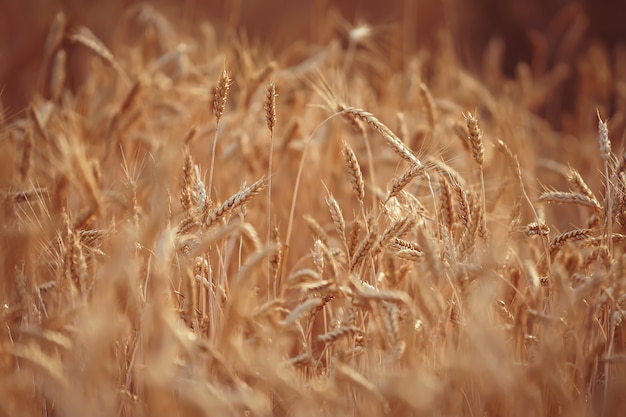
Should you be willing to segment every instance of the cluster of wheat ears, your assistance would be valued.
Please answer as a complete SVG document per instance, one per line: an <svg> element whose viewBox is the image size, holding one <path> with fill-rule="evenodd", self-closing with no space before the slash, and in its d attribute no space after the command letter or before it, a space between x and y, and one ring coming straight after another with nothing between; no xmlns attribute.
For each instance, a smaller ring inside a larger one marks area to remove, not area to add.
<svg viewBox="0 0 626 417"><path fill-rule="evenodd" d="M339 33L333 20L328 21L329 41L318 45L295 43L276 58L243 37L218 33L206 23L197 38L183 39L161 13L143 5L126 13L110 49L86 27L70 27L61 13L53 22L45 44L39 90L24 113L0 112L3 191L0 362L1 415L124 416L186 415L313 416L368 415L521 416L617 414L624 402L626 354L622 320L626 306L626 160L612 149L606 103L595 92L614 88L598 71L618 80L626 77L625 53L617 51L614 67L604 46L588 46L595 67L580 63L576 115L565 119L560 133L535 115L557 92L570 67L537 68L521 65L515 80L501 75L497 44L487 51L486 81L463 70L445 33L436 52L421 51L392 66L367 24ZM617 99L610 123L622 124L626 109ZM77 55L87 68L84 79L73 75Z"/></svg>

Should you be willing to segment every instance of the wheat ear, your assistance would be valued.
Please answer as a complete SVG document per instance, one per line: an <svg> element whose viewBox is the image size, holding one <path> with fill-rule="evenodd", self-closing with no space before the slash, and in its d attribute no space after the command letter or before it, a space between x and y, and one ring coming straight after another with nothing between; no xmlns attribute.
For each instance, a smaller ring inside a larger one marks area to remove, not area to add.
<svg viewBox="0 0 626 417"><path fill-rule="evenodd" d="M407 146L401 141L399 137L395 134L385 125L376 118L373 114L359 108L340 106L341 112L349 116L363 121L369 125L380 134L397 154L412 165L421 166L421 162Z"/></svg>
<svg viewBox="0 0 626 417"><path fill-rule="evenodd" d="M326 199L327 204L330 212L334 227L341 238L344 244L346 243L346 226L344 218L340 207L337 201L331 193Z"/></svg>
<svg viewBox="0 0 626 417"><path fill-rule="evenodd" d="M393 181L391 189L386 197L385 202L389 201L393 197L397 196L410 182L418 176L426 172L425 165L413 165L406 170L401 177L398 178Z"/></svg>
<svg viewBox="0 0 626 417"><path fill-rule="evenodd" d="M586 206L592 208L597 212L602 210L602 208L597 200L586 195L581 193L566 192L554 191L549 192L545 192L539 197L539 201L550 203L565 203L576 204Z"/></svg>
<svg viewBox="0 0 626 417"><path fill-rule="evenodd" d="M481 207L482 211L479 228L486 235L487 231L486 224L486 201L485 194L484 171L484 148L482 131L479 126L478 119L468 111L466 116L469 135L469 140L472 150L473 157L479 167L481 184Z"/></svg>
<svg viewBox="0 0 626 417"><path fill-rule="evenodd" d="M354 254L350 260L350 272L356 272L365 259L368 254L376 241L377 234L377 230L375 226L370 228L370 232L361 242L356 248Z"/></svg>
<svg viewBox="0 0 626 417"><path fill-rule="evenodd" d="M443 175L439 175L439 190L440 210L442 217L440 224L444 225L448 231L451 231L454 224L455 224L455 220L452 196L450 188L446 179Z"/></svg>
<svg viewBox="0 0 626 417"><path fill-rule="evenodd" d="M193 177L194 173L194 165L193 158L190 152L189 147L190 142L192 141L196 134L196 129L194 126L187 134L184 140L184 153L183 176L183 181L180 200L183 209L189 213L195 204L192 188L195 182Z"/></svg>
<svg viewBox="0 0 626 417"><path fill-rule="evenodd" d="M353 188L357 195L357 198L362 205L364 198L364 182L361 169L357 158L353 150L347 142L343 142L343 153L346 169L350 177L351 183Z"/></svg>
<svg viewBox="0 0 626 417"><path fill-rule="evenodd" d="M266 185L266 180L262 177L250 186L233 195L226 200L218 207L211 212L206 214L203 223L206 228L210 227L216 223L221 218L244 204L261 191Z"/></svg>
<svg viewBox="0 0 626 417"><path fill-rule="evenodd" d="M550 247L550 255L553 259L557 253L561 248L567 241L576 241L584 239L588 237L592 233L592 229L575 229L568 232L563 233L555 237L551 240Z"/></svg>
<svg viewBox="0 0 626 417"><path fill-rule="evenodd" d="M127 76L115 58L112 52L105 46L103 42L94 35L93 32L86 27L81 26L76 29L68 38L70 42L80 44L115 69L122 78L125 83L129 83Z"/></svg>

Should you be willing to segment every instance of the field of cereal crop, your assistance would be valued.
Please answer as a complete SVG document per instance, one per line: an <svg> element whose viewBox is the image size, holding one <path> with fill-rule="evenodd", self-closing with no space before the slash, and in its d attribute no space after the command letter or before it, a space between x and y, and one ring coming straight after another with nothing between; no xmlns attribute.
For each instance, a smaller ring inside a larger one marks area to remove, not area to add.
<svg viewBox="0 0 626 417"><path fill-rule="evenodd" d="M0 271L0 415L24 416L617 416L626 404L626 343L623 322L626 306L626 159L624 140L626 122L626 35L612 16L625 7L609 2L466 1L314 2L283 5L277 1L183 2L45 2L1 3L0 72Z"/></svg>

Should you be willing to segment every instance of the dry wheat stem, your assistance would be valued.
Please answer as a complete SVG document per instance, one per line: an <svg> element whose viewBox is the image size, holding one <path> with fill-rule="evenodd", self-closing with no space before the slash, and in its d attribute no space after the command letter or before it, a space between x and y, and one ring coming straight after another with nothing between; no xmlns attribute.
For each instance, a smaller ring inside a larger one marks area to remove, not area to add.
<svg viewBox="0 0 626 417"><path fill-rule="evenodd" d="M271 81L267 87L264 105L265 115L267 126L270 132L270 147L269 151L267 175L268 180L267 205L267 239L269 244L271 237L271 209L273 166L274 140L274 129L276 122L276 87L274 81ZM268 280L267 284L268 290L268 301L270 296L270 290L271 286L270 279L270 265L268 265ZM274 298L276 295L274 292Z"/></svg>

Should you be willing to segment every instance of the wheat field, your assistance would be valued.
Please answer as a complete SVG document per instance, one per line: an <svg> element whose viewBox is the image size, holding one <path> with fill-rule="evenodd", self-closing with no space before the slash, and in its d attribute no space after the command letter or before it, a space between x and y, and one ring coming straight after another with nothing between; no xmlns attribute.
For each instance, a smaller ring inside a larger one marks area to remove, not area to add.
<svg viewBox="0 0 626 417"><path fill-rule="evenodd" d="M0 110L0 175L3 203L0 296L0 411L7 416L575 416L621 415L626 387L626 342L622 322L626 305L626 161L622 140L626 119L626 48L585 41L576 22L582 12L566 12L560 22L561 58L548 65L538 33L533 61L519 64L513 76L503 70L503 44L495 40L486 47L480 72L464 67L450 31L437 32L435 46L398 54L404 39L391 29L330 14L319 25L319 42L295 42L282 51L205 21L190 37L155 6L131 5L115 29L114 42L106 42L61 12L47 24L48 35L38 51L42 62L34 94L23 111ZM566 83L575 91L566 112L554 111Z"/></svg>

